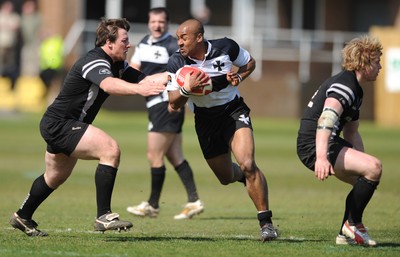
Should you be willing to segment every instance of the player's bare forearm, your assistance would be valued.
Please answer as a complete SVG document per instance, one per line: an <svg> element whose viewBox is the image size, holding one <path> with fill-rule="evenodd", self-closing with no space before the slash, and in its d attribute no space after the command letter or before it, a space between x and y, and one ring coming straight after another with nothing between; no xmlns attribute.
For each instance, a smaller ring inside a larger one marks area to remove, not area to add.
<svg viewBox="0 0 400 257"><path fill-rule="evenodd" d="M256 66L256 62L255 62L254 58L251 57L250 61L245 65L240 67L239 68L237 72L241 77L243 80L249 76L254 70Z"/></svg>
<svg viewBox="0 0 400 257"><path fill-rule="evenodd" d="M185 105L188 99L187 97L182 96L179 92L179 90L175 90L173 91L168 91L169 99L169 103L170 107L174 110L178 110Z"/></svg>
<svg viewBox="0 0 400 257"><path fill-rule="evenodd" d="M164 73L159 73L147 76L140 82L139 83L139 84L144 83L146 83L150 81L154 83L156 83L166 85L168 82L168 73L166 72L162 72Z"/></svg>
<svg viewBox="0 0 400 257"><path fill-rule="evenodd" d="M323 180L328 178L330 174L335 174L333 168L328 159L327 153L328 151L328 142L331 135L331 131L329 130L321 129L317 129L316 136L316 154L315 169L314 171L315 175L319 180Z"/></svg>

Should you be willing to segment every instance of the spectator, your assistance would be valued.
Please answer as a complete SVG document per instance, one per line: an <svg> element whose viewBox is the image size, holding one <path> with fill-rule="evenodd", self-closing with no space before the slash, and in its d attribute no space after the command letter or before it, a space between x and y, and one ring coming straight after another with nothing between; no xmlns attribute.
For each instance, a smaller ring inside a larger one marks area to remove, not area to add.
<svg viewBox="0 0 400 257"><path fill-rule="evenodd" d="M46 88L46 97L49 98L49 102L52 102L53 98L50 94L52 88L60 88L56 85L61 83L61 79L63 72L64 59L63 50L63 39L60 35L55 33L51 29L47 29L43 31L43 38L40 44L39 53L40 51L40 76Z"/></svg>
<svg viewBox="0 0 400 257"><path fill-rule="evenodd" d="M21 18L19 14L15 12L13 2L7 0L2 3L0 9L0 76L10 78L11 82L11 88L14 89L16 81L19 75L19 63L20 65L19 56L19 43L18 38L21 20Z"/></svg>
<svg viewBox="0 0 400 257"><path fill-rule="evenodd" d="M38 52L39 46L39 33L41 25L41 17L37 9L37 2L34 0L27 0L22 4L21 25L21 31L23 44L22 48L21 59L21 74L27 76L37 76L39 73L39 56Z"/></svg>

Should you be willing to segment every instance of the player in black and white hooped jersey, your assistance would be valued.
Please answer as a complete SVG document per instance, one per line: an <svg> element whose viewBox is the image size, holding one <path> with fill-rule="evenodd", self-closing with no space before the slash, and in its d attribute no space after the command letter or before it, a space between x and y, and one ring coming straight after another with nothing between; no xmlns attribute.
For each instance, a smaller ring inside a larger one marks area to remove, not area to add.
<svg viewBox="0 0 400 257"><path fill-rule="evenodd" d="M164 161L164 156L171 163L181 180L186 190L188 202L184 206L183 210L173 218L177 220L189 219L196 215L201 214L204 210L204 204L199 198L193 172L189 163L184 156L182 146L182 128L185 116L185 108L183 107L176 111L170 110L167 89L160 94L146 97L146 105L148 112L149 124L147 138L147 156L150 164L151 184L151 190L150 195L147 201L142 201L139 205L126 207L128 212L138 216L157 217L160 210L159 202L166 175L166 167ZM169 20L169 11L164 7L156 7L149 10L148 15L148 27L150 34L146 35L136 47L130 63L132 67L145 73L150 75L166 71L169 57L178 50L177 40L168 32Z"/></svg>
<svg viewBox="0 0 400 257"><path fill-rule="evenodd" d="M194 111L196 132L204 157L221 184L227 185L238 181L244 183L249 195L257 209L262 241L269 241L275 239L278 235L272 223L272 212L269 208L268 197L268 189L265 176L256 164L254 157L254 141L249 107L245 104L243 99L240 95L238 87L242 81L250 75L255 67L255 61L247 51L239 46L234 40L227 38L208 40L204 39L204 28L200 21L193 18L182 23L179 27L176 34L180 51L170 57L168 64L168 71L171 77L167 87L169 94L170 104L173 109L178 109L188 103ZM204 71L186 75L184 86L180 87L176 82L175 75L178 70L185 65L194 66ZM191 91L203 87L208 82L208 76L211 77L213 89L211 93L202 96L192 95ZM237 163L232 162L231 153L235 156ZM237 68L236 72L232 71Z"/></svg>
<svg viewBox="0 0 400 257"><path fill-rule="evenodd" d="M120 220L119 215L111 211L111 198L120 160L120 150L116 141L106 133L92 124L103 103L109 95L157 95L164 90L169 76L165 73L148 76L130 67L126 61L127 53L130 47L128 33L130 26L126 19L102 19L96 30L96 47L76 62L69 72L59 94L51 105L47 109L40 123L40 132L47 144L45 156L45 172L34 181L30 191L19 210L12 215L10 223L13 227L19 229L29 236L47 236L47 233L37 229L37 224L32 218L33 214L43 201L56 189L67 180L79 159L88 160L98 160L95 176L97 212L94 228L96 231L117 230L126 230L133 226L131 222Z"/></svg>
<svg viewBox="0 0 400 257"><path fill-rule="evenodd" d="M382 52L382 45L375 37L364 36L351 40L342 50L342 63L343 71L327 79L318 89L312 97L304 111L301 120L297 140L297 153L300 159L306 167L313 171L317 179L324 180L331 175L353 186L347 197L345 203L345 210L339 233L336 238L336 244L357 244L369 246L376 246L376 241L371 238L362 222L362 217L365 209L379 183L382 172L382 164L377 158L364 152L363 140L358 130L360 113L363 97L363 89L370 81L375 81L381 68L380 59Z"/></svg>

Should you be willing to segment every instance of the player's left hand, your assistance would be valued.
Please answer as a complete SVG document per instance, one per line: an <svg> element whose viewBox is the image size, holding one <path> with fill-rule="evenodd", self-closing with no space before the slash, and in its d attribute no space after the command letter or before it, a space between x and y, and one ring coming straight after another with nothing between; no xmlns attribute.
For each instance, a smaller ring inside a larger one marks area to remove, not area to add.
<svg viewBox="0 0 400 257"><path fill-rule="evenodd" d="M204 72L199 70L198 72L193 72L193 71L186 74L185 77L184 88L189 92L203 87L208 85L209 78L207 74ZM185 86L188 85L187 87Z"/></svg>
<svg viewBox="0 0 400 257"><path fill-rule="evenodd" d="M226 75L226 77L228 81L233 86L238 86L241 81L238 73L230 72L229 71Z"/></svg>

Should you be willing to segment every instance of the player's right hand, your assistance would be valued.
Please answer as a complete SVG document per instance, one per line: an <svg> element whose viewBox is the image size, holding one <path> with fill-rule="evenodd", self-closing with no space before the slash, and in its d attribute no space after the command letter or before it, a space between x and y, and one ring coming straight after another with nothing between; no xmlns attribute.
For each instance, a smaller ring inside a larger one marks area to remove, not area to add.
<svg viewBox="0 0 400 257"><path fill-rule="evenodd" d="M151 80L147 80L144 82L139 84L137 88L138 94L145 96L157 95L161 93L165 90L165 85L159 82Z"/></svg>

